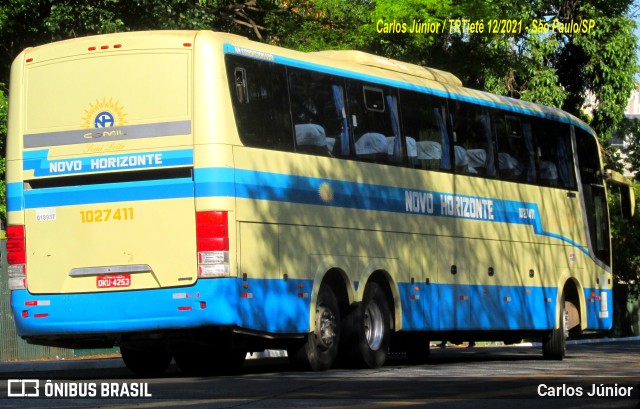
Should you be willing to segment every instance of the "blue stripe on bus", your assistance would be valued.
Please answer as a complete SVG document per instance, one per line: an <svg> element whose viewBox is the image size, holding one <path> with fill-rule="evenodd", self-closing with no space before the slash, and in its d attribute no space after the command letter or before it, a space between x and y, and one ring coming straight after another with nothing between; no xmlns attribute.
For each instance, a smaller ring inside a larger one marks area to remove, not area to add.
<svg viewBox="0 0 640 409"><path fill-rule="evenodd" d="M7 183L6 187L7 191L7 211L20 211L24 209L24 184L21 182L13 182L11 183Z"/></svg>
<svg viewBox="0 0 640 409"><path fill-rule="evenodd" d="M79 334L195 328L208 325L235 326L264 332L285 334L304 333L309 331L312 280L250 279L246 282L236 278L200 279L194 286L186 287L92 293L34 295L25 290L11 291L11 304L15 314L17 331L20 336ZM544 330L556 328L557 288L437 284L423 285L418 293L414 291L414 284L401 283L399 287L402 306L403 330L447 331L452 330ZM609 329L612 323L612 303L611 290L585 289L585 295L588 301L591 293L597 294L602 301L602 293L607 292L607 306L602 306L600 301L588 302L585 313L588 329ZM34 318L34 314L49 314L46 318ZM601 309L610 312L606 317L601 317ZM469 297L461 302L460 294L464 294ZM113 308L114 305L126 305L128 308ZM419 299L410 299L416 293L421 295ZM23 310L28 312L26 319L22 314ZM33 301L46 301L38 305ZM243 284L248 284L248 289L242 288Z"/></svg>
<svg viewBox="0 0 640 409"><path fill-rule="evenodd" d="M381 211L429 216L438 216L525 225L530 225L536 234L560 240L577 248L589 256L588 249L573 240L556 233L545 231L541 222L541 213L536 203L523 202L431 191L420 190L344 181L236 169L235 173L230 169L205 168L195 170L196 191L198 198L203 192L214 196L232 194L239 198L256 199L262 200L356 209ZM320 195L321 186L328 186L332 193L330 201ZM432 206L429 210L427 203L423 208L420 198L432 198ZM409 205L408 200L409 195L418 201L417 206ZM232 178L235 174L235 192L231 192ZM462 206L462 214L458 213L457 202Z"/></svg>
<svg viewBox="0 0 640 409"><path fill-rule="evenodd" d="M92 185L29 190L24 192L24 208L35 208L99 203L193 197L231 197L366 210L370 210L429 216L435 216L532 226L535 234L557 239L574 246L587 255L588 249L567 237L544 230L541 221L541 213L536 203L505 200L477 196L457 195L450 193L402 188L371 184L228 168L194 169L194 183L188 178ZM324 198L320 192L322 186L333 192ZM420 200L430 202L423 205ZM13 196L17 194L12 187Z"/></svg>
<svg viewBox="0 0 640 409"><path fill-rule="evenodd" d="M374 76L325 65L318 64L236 46L225 42L222 52L256 59L270 61L285 65L348 78L386 85L397 88L416 91L447 99L457 100L493 108L501 109L517 113L558 121L577 126L593 135L593 131L586 125L569 114L557 109L539 105L530 102L493 94L486 95L496 97L502 100L511 101L515 104L530 105L531 108L493 100L477 98L472 96L459 94L401 81ZM535 110L534 107L544 111Z"/></svg>

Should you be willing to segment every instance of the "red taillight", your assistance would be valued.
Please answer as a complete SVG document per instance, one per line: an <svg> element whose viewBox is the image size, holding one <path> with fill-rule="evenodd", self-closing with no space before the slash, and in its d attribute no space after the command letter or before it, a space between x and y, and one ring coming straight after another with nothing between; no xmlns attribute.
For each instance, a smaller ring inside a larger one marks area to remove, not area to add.
<svg viewBox="0 0 640 409"><path fill-rule="evenodd" d="M224 211L212 211L210 212L200 212L196 213L196 226L197 252L210 251L229 251L228 220L228 213Z"/></svg>
<svg viewBox="0 0 640 409"><path fill-rule="evenodd" d="M26 289L27 285L26 278L26 255L25 232L24 226L7 226L7 239L6 243L7 249L7 256L8 266L7 270L8 274L8 286L10 290L15 290Z"/></svg>
<svg viewBox="0 0 640 409"><path fill-rule="evenodd" d="M196 213L196 235L198 267L198 276L202 278L223 277L229 276L231 270L229 262L229 238L228 215L227 211L212 211L208 212L200 212Z"/></svg>
<svg viewBox="0 0 640 409"><path fill-rule="evenodd" d="M24 226L7 226L7 240L6 244L8 253L7 258L8 264L26 264L26 257L25 234Z"/></svg>

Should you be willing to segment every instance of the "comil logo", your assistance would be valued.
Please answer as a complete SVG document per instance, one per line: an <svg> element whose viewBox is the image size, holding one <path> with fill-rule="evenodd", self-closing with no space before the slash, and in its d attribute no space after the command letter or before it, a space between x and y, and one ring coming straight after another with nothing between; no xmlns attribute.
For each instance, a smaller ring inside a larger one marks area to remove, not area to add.
<svg viewBox="0 0 640 409"><path fill-rule="evenodd" d="M88 108L85 110L85 114L82 118L82 125L84 129L89 129L94 128L98 129L122 126L127 124L127 115L124 111L124 107L116 100L115 102L112 98L107 99L106 97L101 100L96 99L95 103L90 103Z"/></svg>
<svg viewBox="0 0 640 409"><path fill-rule="evenodd" d="M8 379L7 392L8 397L36 397L40 396L39 384L39 380L35 379Z"/></svg>

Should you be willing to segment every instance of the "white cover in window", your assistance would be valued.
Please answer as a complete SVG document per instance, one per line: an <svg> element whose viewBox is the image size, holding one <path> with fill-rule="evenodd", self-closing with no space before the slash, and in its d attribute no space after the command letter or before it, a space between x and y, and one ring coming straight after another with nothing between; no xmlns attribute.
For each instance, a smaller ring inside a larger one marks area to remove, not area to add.
<svg viewBox="0 0 640 409"><path fill-rule="evenodd" d="M418 159L425 160L438 160L441 158L442 152L440 143L433 141L421 141L416 144L417 151L417 155Z"/></svg>
<svg viewBox="0 0 640 409"><path fill-rule="evenodd" d="M364 133L358 140L355 144L356 154L359 155L363 155L385 153L385 155L388 151L386 138L384 135L377 133Z"/></svg>
<svg viewBox="0 0 640 409"><path fill-rule="evenodd" d="M548 161L542 161L540 164L540 178L548 180L558 180L558 173L556 165L552 162Z"/></svg>
<svg viewBox="0 0 640 409"><path fill-rule="evenodd" d="M483 149L467 149L467 155L468 163L470 167L486 167L486 151Z"/></svg>
<svg viewBox="0 0 640 409"><path fill-rule="evenodd" d="M308 124L295 124L296 141L299 146L315 146L322 147L327 145L327 142L324 128L319 125L310 123Z"/></svg>

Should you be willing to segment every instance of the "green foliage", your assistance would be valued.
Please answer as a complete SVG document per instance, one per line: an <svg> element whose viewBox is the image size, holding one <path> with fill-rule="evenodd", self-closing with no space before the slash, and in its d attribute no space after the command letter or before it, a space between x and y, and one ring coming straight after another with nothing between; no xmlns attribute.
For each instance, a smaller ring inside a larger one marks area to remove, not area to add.
<svg viewBox="0 0 640 409"><path fill-rule="evenodd" d="M7 132L8 102L7 96L3 90L4 84L0 83L0 152L4 152L0 158L0 217L2 220L6 220L6 192L5 175L6 163L4 151L4 142L6 138Z"/></svg>
<svg viewBox="0 0 640 409"><path fill-rule="evenodd" d="M616 128L616 137L620 138L624 144L622 152L625 156L623 165L621 158L617 160L616 166L618 170L623 170L624 165L626 165L631 174L636 178L638 177L640 170L640 118L624 118L618 125Z"/></svg>
<svg viewBox="0 0 640 409"><path fill-rule="evenodd" d="M560 85L558 77L555 69L551 64L551 57L559 45L558 39L553 37L545 38L541 35L532 34L526 40L526 44L529 51L525 55L521 57L524 61L523 68L521 74L523 85L520 91L520 98L542 104L555 107L561 107L566 97L565 92Z"/></svg>
<svg viewBox="0 0 640 409"><path fill-rule="evenodd" d="M605 140L611 137L614 128L624 116L624 111L631 92L635 86L634 76L636 72L636 54L637 40L633 34L634 22L623 16L603 16L594 12L597 22L596 29L590 34L575 36L574 43L583 50L584 56L580 59L583 75L581 79L585 92L592 92L597 102L594 112L592 126L600 136L601 140ZM568 107L575 111L579 107Z"/></svg>
<svg viewBox="0 0 640 409"><path fill-rule="evenodd" d="M365 28L369 23L369 18L371 3L365 0L344 1L324 0L311 1L307 0L290 0L287 8L280 12L271 13L264 19L269 29L268 41L273 44L302 51L316 51L330 49L348 49L365 47L366 43Z"/></svg>

